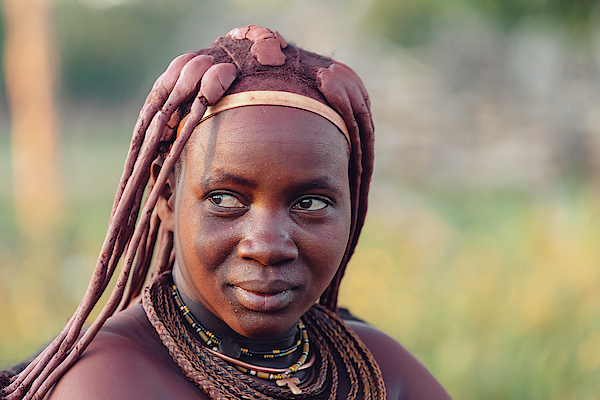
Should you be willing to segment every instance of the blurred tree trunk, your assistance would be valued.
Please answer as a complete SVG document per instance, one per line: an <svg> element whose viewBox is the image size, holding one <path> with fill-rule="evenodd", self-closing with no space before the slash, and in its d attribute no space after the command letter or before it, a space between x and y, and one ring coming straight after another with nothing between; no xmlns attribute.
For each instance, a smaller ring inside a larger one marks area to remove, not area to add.
<svg viewBox="0 0 600 400"><path fill-rule="evenodd" d="M61 181L59 163L59 130L54 95L58 58L51 16L51 0L2 0L6 42L4 58L5 81L11 120L11 151L13 167L13 188L16 217L20 232L19 248L20 258L15 271L11 271L8 282L3 282L11 304L8 317L14 328L13 332L22 332L18 340L26 341L28 336L39 336L39 329L56 330L52 323L60 298L60 277L58 243L61 218Z"/></svg>
<svg viewBox="0 0 600 400"><path fill-rule="evenodd" d="M11 132L15 203L18 221L25 236L38 237L51 233L56 226L60 216L60 183L58 163L58 123L53 94L57 60L54 33L51 28L50 7L50 0L2 0L6 28L5 63L5 79L11 116Z"/></svg>

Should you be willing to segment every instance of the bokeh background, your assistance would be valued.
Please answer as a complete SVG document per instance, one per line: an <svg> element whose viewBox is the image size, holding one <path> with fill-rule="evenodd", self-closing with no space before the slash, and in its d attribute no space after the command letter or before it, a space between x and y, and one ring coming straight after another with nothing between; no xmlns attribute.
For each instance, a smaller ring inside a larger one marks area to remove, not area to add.
<svg viewBox="0 0 600 400"><path fill-rule="evenodd" d="M27 357L57 333L84 293L106 230L109 212L136 116L153 81L176 55L205 46L232 28L252 23L267 26L307 49L333 56L356 69L370 91L377 131L376 162L369 218L343 287L342 305L394 337L416 355L457 399L599 399L600 384L600 0L244 0L1 0L0 48L3 59L0 86L0 368Z"/></svg>

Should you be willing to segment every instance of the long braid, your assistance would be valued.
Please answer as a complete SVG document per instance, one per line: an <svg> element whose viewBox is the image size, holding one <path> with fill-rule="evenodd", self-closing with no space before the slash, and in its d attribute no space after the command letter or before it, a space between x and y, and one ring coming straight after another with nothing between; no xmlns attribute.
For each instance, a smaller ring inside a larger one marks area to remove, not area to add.
<svg viewBox="0 0 600 400"><path fill-rule="evenodd" d="M250 26L233 31L226 37L217 39L211 48L177 57L157 80L146 99L135 125L128 153L112 207L106 236L85 295L62 331L22 372L10 379L10 383L0 392L7 399L41 399L83 352L108 318L115 313L139 301L141 291L152 269L153 279L171 269L175 260L172 234L160 222L155 211L156 201L196 125L209 105L217 102L225 94L257 89L293 91L329 104L342 116L350 131L352 153L350 157L352 209L352 230L344 258L332 282L320 299L322 306L335 312L340 282L347 263L354 250L366 211L366 196L373 164L373 128L368 97L360 79L349 68L330 59L288 45L278 33L269 31L279 43L289 62L264 63L254 46L265 32L264 28ZM334 332L322 327L311 334L322 349L321 367L326 369L333 388L337 389L338 373L327 343L333 344L333 336L344 332L345 328ZM107 287L121 259L121 269L117 282L108 301L90 328L82 333L82 327ZM359 339L347 342L367 355L365 368L379 376L377 364ZM148 181L150 165L156 158L164 163L154 185ZM201 387L213 398L222 398L215 382L209 380ZM175 128L186 117L179 135L175 140ZM353 357L343 360L346 366L356 361ZM173 146L166 156L164 144ZM165 344L171 352L177 343ZM330 399L336 398L336 389L332 389ZM266 388L268 394L275 395L271 388ZM314 320L315 327L325 324ZM242 393L238 393L240 398L248 398ZM319 333L326 335L327 340L320 337ZM255 387L259 383L251 382L250 386ZM367 382L361 373L363 385ZM317 384L325 385L322 378ZM141 203L147 191L147 199Z"/></svg>
<svg viewBox="0 0 600 400"><path fill-rule="evenodd" d="M73 345L81 330L83 324L93 307L97 302L109 281L115 266L128 240L126 233L127 228L126 224L131 219L124 215L118 216L117 211L123 204L131 209L131 204L134 199L132 195L122 196L126 186L132 186L129 180L133 166L138 159L139 148L138 147L141 142L139 130L136 130L131 145L123 176L117 193L109 225L109 229L88 289L83 299L74 315L63 331L40 356L35 359L3 392L10 394L6 398L21 398L34 379L40 375L45 365L47 370L52 370L63 360L66 353ZM113 253L115 242L121 243L117 247L117 251ZM140 118L142 125L146 124Z"/></svg>
<svg viewBox="0 0 600 400"><path fill-rule="evenodd" d="M173 76L178 79L182 66L176 63L171 63L180 70L176 73L168 69L155 86L139 118L131 145L123 176L118 190L110 220L108 232L87 292L75 313L61 334L8 386L3 390L7 399L32 398L41 398L54 383L85 349L107 318L114 313L127 283L132 262L136 255L140 240L161 189L164 185L168 171L172 169L193 129L203 114L207 104L199 99L192 107L190 113L195 117L188 120L187 132L174 143L173 150L146 203L142 217L135 230L129 229L135 222L143 192L148 180L149 163L155 158L161 135L168 120L181 103L189 97L190 90L196 90L196 84L189 84L190 77L177 80L171 91L160 82ZM83 323L103 292L121 255L127 248L127 253L118 282L108 302L95 322L78 341ZM162 94L163 108L154 115L149 124L147 112L152 112ZM148 136L139 149L140 135ZM198 82L202 74L198 77L191 76ZM212 64L212 58L203 72ZM190 68L190 74L199 72Z"/></svg>
<svg viewBox="0 0 600 400"><path fill-rule="evenodd" d="M126 257L123 263L120 275L108 301L98 317L92 325L77 342L63 362L53 368L47 367L33 383L31 389L35 395L26 394L25 399L34 398L40 400L59 378L77 359L89 344L103 324L114 312L119 304L130 273L134 258L142 235L160 193L157 189L163 187L167 177L165 172L168 168L172 169L174 162L179 155L191 133L191 129L188 129L187 136L182 135L175 143L173 147L173 156L165 161L165 168L157 178L157 183L151 192L142 212L141 218L127 247ZM147 149L143 149L141 159L145 168L141 170L146 171L149 166L147 162L149 158ZM134 170L134 175L140 164L136 163ZM114 214L118 215L120 206ZM128 188L126 186L125 195Z"/></svg>
<svg viewBox="0 0 600 400"><path fill-rule="evenodd" d="M20 398L32 382L41 372L44 366L52 368L64 358L64 354L72 346L74 339L78 336L84 321L104 290L105 285L110 279L111 272L107 271L106 265L109 258L108 254L110 243L114 243L118 225L113 220L115 212L122 198L123 192L131 174L143 140L144 134L149 122L148 118L144 119L141 113L133 136L121 181L115 199L109 225L109 230L95 269L92 280L84 297L73 316L69 321L59 336L35 359L28 366L11 384L2 391L6 394L13 394L8 398ZM171 65L180 68L169 68L157 82L155 87L160 87L166 94L173 87L182 66L177 65L177 61L182 61L183 56L174 61ZM165 87L163 82L173 77L172 85ZM152 93L148 97L148 99L159 97Z"/></svg>
<svg viewBox="0 0 600 400"><path fill-rule="evenodd" d="M320 303L331 310L336 312L339 287L347 264L355 249L366 216L368 191L373 168L374 152L374 128L370 108L370 101L364 85L358 76L349 67L335 61L328 68L320 68L317 73L317 78L320 90L334 109L342 116L350 132L352 153L350 158L352 171L351 178L352 214L353 218L350 239L344 258L332 282L320 298Z"/></svg>
<svg viewBox="0 0 600 400"><path fill-rule="evenodd" d="M94 274L94 276L86 294L75 313L63 331L40 356L39 356L3 391L9 394L6 398L31 398L27 392L31 385L33 393L41 383L55 367L65 359L67 352L71 349L81 330L81 328L91 309L104 290L110 278L106 279L107 274L109 277L114 269L110 264L107 272L105 268L100 270L98 274ZM120 251L125 248L127 240L123 240L122 236L116 241L122 245L117 246ZM125 228L125 231L133 226L134 218L128 218L129 226ZM96 290L96 299L89 295L91 288ZM133 214L137 214L138 207L133 206L132 211ZM141 194L139 190L137 198L141 200ZM12 394L10 390L16 388ZM113 260L118 257L111 257ZM89 305L93 302L92 306Z"/></svg>
<svg viewBox="0 0 600 400"><path fill-rule="evenodd" d="M167 230L164 226L159 226L158 250L155 256L155 261L151 279L153 279L157 276L167 271L172 269L175 259L175 254L173 250L173 233Z"/></svg>
<svg viewBox="0 0 600 400"><path fill-rule="evenodd" d="M142 289L150 268L152 257L156 244L160 227L160 220L155 209L152 215L150 223L144 231L140 242L136 260L129 285L125 288L125 292L117 311L120 311L128 307L132 302L134 298L138 296Z"/></svg>

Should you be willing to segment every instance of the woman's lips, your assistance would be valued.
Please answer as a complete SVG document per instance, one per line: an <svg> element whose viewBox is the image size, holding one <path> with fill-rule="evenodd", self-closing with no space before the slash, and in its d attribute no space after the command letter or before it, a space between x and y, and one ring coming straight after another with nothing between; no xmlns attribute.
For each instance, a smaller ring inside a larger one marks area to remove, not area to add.
<svg viewBox="0 0 600 400"><path fill-rule="evenodd" d="M263 312L276 311L280 310L293 301L293 289L288 289L273 293L260 293L245 289L239 286L234 286L236 297L240 304L250 310Z"/></svg>

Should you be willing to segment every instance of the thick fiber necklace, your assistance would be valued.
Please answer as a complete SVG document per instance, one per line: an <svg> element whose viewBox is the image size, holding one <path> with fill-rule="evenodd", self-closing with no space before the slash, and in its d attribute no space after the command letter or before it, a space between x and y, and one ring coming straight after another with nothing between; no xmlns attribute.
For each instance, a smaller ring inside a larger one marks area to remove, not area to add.
<svg viewBox="0 0 600 400"><path fill-rule="evenodd" d="M297 385L302 393L294 394L291 390L291 386L278 387L267 381L240 371L226 361L220 358L186 327L187 323L173 297L171 287L172 283L170 272L158 276L144 291L142 297L143 306L147 316L172 358L179 366L184 374L211 398L216 400L248 398L257 399L300 399L325 398L332 400L338 399L339 379L338 367L333 355L335 353L341 362L343 374L349 378L349 392L344 397L348 400L356 400L361 392L364 399L381 400L386 399L385 388L379 367L370 352L354 332L334 313L319 305L314 305L302 318L316 356L313 378Z"/></svg>

